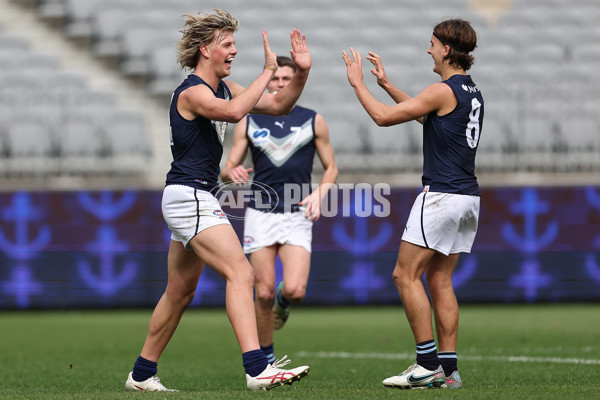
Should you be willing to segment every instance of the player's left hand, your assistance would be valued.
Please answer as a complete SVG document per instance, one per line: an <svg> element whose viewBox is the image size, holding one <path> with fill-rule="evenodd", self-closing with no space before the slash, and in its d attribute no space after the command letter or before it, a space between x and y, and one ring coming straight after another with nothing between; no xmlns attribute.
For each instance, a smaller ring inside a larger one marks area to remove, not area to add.
<svg viewBox="0 0 600 400"><path fill-rule="evenodd" d="M306 41L306 36L301 34L301 32L295 28L290 34L292 50L290 52L291 57L299 70L306 71L310 69L312 65L311 57Z"/></svg>
<svg viewBox="0 0 600 400"><path fill-rule="evenodd" d="M384 86L389 83L389 80L386 73L380 56L373 52L368 52L369 56L365 58L372 63L375 68L371 69L371 73L377 78L377 82L379 86Z"/></svg>
<svg viewBox="0 0 600 400"><path fill-rule="evenodd" d="M355 49L351 48L350 49L352 56L351 58L345 50L342 51L343 55L343 58L347 68L347 74L350 85L354 87L363 81L362 64L362 60L359 52L354 50Z"/></svg>
<svg viewBox="0 0 600 400"><path fill-rule="evenodd" d="M320 191L321 190L317 189L300 202L298 204L304 207L304 214L306 218L312 221L316 221L320 218L321 214L321 202Z"/></svg>

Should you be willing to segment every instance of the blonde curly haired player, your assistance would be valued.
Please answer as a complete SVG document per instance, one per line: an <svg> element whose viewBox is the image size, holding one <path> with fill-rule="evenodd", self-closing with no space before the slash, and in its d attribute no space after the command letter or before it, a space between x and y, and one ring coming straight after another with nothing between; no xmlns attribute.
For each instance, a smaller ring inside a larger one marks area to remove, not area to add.
<svg viewBox="0 0 600 400"><path fill-rule="evenodd" d="M294 106L304 87L311 65L311 59L305 37L295 28L291 33L291 55L298 67L298 72L288 86L275 95L264 92L277 68L276 56L270 49L266 31L262 32L265 62L257 78L246 88L225 78L229 76L238 51L235 45L234 33L238 28L238 20L222 9L209 13L200 12L196 15L186 15L177 57L182 68L193 71L173 93L169 113L170 118L171 148L173 159L163 192L162 207L163 215L172 233L168 256L168 280L166 290L153 311L144 345L124 388L133 391L169 391L157 377L157 362L175 331L182 315L194 296L199 278L206 264L226 280L226 309L240 348L246 375L246 385L249 390L268 389L299 380L310 372L308 365L291 369L281 369L290 361L285 359L269 364L259 345L253 299L254 272L244 254L236 234L211 191L217 186L219 164L223 151L222 142L228 123L236 123L250 112L256 112L278 115L287 113Z"/></svg>

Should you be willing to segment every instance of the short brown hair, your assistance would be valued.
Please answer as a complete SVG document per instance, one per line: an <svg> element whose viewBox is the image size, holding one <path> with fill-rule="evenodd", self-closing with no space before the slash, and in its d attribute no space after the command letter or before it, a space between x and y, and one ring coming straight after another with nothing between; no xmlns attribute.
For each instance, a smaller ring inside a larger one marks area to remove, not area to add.
<svg viewBox="0 0 600 400"><path fill-rule="evenodd" d="M466 71L470 69L474 61L474 57L470 54L477 46L477 34L468 21L460 19L451 19L438 23L434 28L433 35L445 45L449 46L450 50L444 59L448 59L450 64L456 67L461 68Z"/></svg>
<svg viewBox="0 0 600 400"><path fill-rule="evenodd" d="M291 68L295 73L297 69L297 66L291 58L286 56L277 56L277 63L278 67L282 67L286 66Z"/></svg>

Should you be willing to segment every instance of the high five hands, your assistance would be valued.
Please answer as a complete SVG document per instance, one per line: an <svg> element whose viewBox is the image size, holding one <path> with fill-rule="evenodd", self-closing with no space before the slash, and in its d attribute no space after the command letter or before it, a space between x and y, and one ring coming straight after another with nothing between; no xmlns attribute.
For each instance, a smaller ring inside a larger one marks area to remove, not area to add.
<svg viewBox="0 0 600 400"><path fill-rule="evenodd" d="M311 55L306 42L306 36L302 34L298 29L294 28L290 35L292 50L290 50L290 55L297 67L301 71L308 71L312 65ZM273 71L277 70L277 55L271 51L268 40L267 31L262 31L265 60L265 68Z"/></svg>
<svg viewBox="0 0 600 400"><path fill-rule="evenodd" d="M350 50L352 57L344 50L342 51L343 55L343 59L346 65L348 78L350 85L354 87L363 81L362 64L362 60L359 52L355 50L351 46ZM365 58L370 61L375 68L371 68L371 72L377 79L377 83L381 86L385 85L389 81L382 63L380 56L372 52L368 52L369 56Z"/></svg>
<svg viewBox="0 0 600 400"><path fill-rule="evenodd" d="M304 71L309 70L312 64L311 57L306 41L306 36L302 35L300 31L294 28L290 35L292 50L290 50L290 55L299 70Z"/></svg>

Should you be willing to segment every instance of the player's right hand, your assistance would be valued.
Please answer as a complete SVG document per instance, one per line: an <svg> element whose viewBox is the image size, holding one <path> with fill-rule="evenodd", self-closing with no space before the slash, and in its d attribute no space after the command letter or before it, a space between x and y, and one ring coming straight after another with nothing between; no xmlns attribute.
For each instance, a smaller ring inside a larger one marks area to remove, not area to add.
<svg viewBox="0 0 600 400"><path fill-rule="evenodd" d="M265 63L264 65L266 69L266 67L269 66L275 70L276 70L278 65L277 62L277 58L276 54L271 51L268 41L267 32L265 31L264 30L262 34L263 38L264 51Z"/></svg>
<svg viewBox="0 0 600 400"><path fill-rule="evenodd" d="M239 185L243 185L249 183L250 179L250 173L254 169L250 168L246 168L240 165L230 170L228 174L229 178L234 184Z"/></svg>

